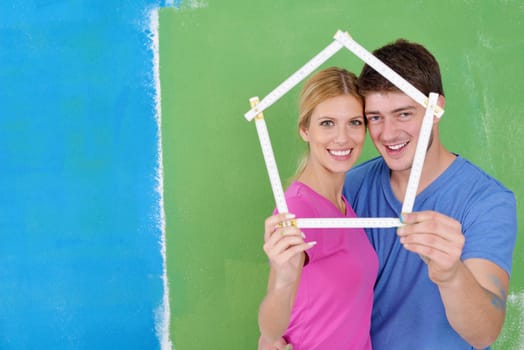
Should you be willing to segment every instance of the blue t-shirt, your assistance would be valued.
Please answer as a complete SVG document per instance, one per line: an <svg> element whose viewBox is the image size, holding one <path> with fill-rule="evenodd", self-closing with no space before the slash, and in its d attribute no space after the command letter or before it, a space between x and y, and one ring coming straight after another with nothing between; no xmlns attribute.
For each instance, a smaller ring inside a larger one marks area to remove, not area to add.
<svg viewBox="0 0 524 350"><path fill-rule="evenodd" d="M371 332L373 348L377 350L435 350L450 349L455 350L474 349L457 334L447 320L437 286L429 279L426 265L417 254L405 250L399 241L395 228L365 229L379 257L379 270L375 288ZM472 258L486 259L498 265L507 272L511 272L512 255L516 237L516 205L513 193L473 164L458 155L450 167L416 197L413 211L433 210L459 220L466 239L461 260ZM344 192L359 217L400 217L402 203L395 197L390 184L390 171L383 159L379 157L361 164L349 171L346 177Z"/></svg>

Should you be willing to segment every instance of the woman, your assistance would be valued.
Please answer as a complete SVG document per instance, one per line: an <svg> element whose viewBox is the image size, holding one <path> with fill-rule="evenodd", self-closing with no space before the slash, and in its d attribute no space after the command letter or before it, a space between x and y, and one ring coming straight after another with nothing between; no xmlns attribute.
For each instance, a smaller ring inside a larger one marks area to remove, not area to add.
<svg viewBox="0 0 524 350"><path fill-rule="evenodd" d="M316 73L306 83L300 95L298 128L301 137L308 145L308 151L294 181L286 191L286 200L291 214L283 213L268 218L265 223L265 239L264 250L270 261L270 271L267 292L259 309L259 324L262 342L275 344L283 337L295 349L355 349L371 349L369 332L374 283L378 266L377 257L365 234L364 229L313 229L301 231L284 223L295 217L356 217L354 212L342 194L345 174L357 160L364 144L366 129L363 111L363 101L357 90L355 75L341 68L331 67Z"/></svg>

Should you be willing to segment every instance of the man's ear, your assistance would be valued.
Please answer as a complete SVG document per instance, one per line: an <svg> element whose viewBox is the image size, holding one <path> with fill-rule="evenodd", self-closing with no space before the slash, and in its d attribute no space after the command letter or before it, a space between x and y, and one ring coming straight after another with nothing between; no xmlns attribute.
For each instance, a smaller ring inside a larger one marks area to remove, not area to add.
<svg viewBox="0 0 524 350"><path fill-rule="evenodd" d="M437 105L441 107L443 110L445 106L445 97L443 95L439 95L438 99L437 100Z"/></svg>
<svg viewBox="0 0 524 350"><path fill-rule="evenodd" d="M439 95L437 101L437 106L441 107L443 110L445 106L445 97L443 95ZM442 118L439 118L435 116L434 119L434 124L437 124L440 120Z"/></svg>

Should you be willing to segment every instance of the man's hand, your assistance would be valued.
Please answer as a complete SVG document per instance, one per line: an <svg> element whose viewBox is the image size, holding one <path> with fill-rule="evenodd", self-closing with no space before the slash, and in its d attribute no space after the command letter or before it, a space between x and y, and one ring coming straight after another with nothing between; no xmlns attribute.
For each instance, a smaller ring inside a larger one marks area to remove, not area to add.
<svg viewBox="0 0 524 350"><path fill-rule="evenodd" d="M444 284L447 282L451 282L456 275L459 267L462 263L461 256L465 241L460 222L452 218L433 211L424 211L404 214L403 215L403 222L405 225L399 228L397 232L404 247L411 252L418 253L424 259L428 266L429 278L438 285Z"/></svg>
<svg viewBox="0 0 524 350"><path fill-rule="evenodd" d="M471 258L461 261L465 240L460 223L449 217L433 211L423 211L403 215L403 222L405 226L398 228L398 234L401 242L407 250L421 255L428 266L429 278L438 286L448 321L458 334L475 348L483 349L492 344L499 335L504 322L506 299L509 283L509 275L500 267L491 261L480 258Z"/></svg>

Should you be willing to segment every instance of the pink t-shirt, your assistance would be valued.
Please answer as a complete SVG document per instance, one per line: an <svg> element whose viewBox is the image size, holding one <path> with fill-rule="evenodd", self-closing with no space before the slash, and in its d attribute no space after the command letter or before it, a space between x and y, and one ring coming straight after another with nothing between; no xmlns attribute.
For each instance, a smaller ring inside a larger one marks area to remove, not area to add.
<svg viewBox="0 0 524 350"><path fill-rule="evenodd" d="M373 298L373 289L378 267L378 259L363 229L303 229L307 241L317 241L316 245L308 250L309 262L304 266L293 308L290 323L284 337L292 345L294 350L342 350L346 349L357 350L363 349L371 350L370 329L370 322ZM286 192L286 199L290 212L298 218L344 217L331 202L304 184L294 181ZM347 208L345 217L357 217L347 201L343 196Z"/></svg>

